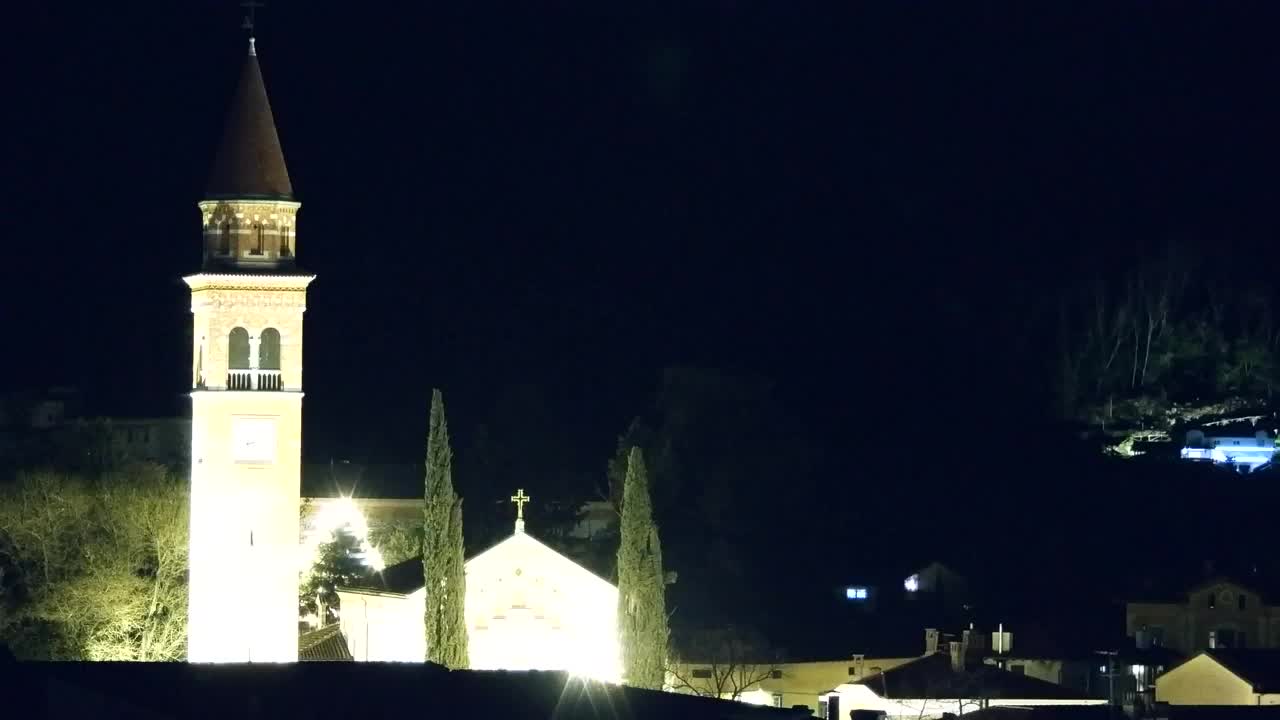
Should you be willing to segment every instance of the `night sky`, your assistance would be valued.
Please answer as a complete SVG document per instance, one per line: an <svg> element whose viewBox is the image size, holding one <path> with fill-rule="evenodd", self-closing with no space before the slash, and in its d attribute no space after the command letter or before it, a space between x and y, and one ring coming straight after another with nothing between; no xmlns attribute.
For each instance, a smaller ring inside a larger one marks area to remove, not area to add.
<svg viewBox="0 0 1280 720"><path fill-rule="evenodd" d="M650 401L664 366L693 365L766 376L810 434L825 494L837 497L855 485L981 497L1002 482L990 454L1018 443L1046 420L1053 295L1082 272L1127 260L1172 238L1209 247L1243 274L1266 272L1276 228L1280 55L1273 37L1280 10L1274 3L720 3L351 4L273 1L259 13L258 52L300 211L299 266L316 274L306 318L305 457L400 465L422 461L430 387L443 388L458 444L513 395L565 439L565 470L601 474L617 435ZM246 48L236 3L187 0L168 4L45 3L9 10L2 267L3 376L8 387L72 384L88 389L104 414L183 412L190 351L188 293L180 278L200 267L199 202Z"/></svg>

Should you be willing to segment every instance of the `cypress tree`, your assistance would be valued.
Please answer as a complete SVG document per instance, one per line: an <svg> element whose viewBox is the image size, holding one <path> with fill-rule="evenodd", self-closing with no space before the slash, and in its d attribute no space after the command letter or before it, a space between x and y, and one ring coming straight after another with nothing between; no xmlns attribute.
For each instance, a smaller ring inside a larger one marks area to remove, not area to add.
<svg viewBox="0 0 1280 720"><path fill-rule="evenodd" d="M437 389L432 393L427 449L425 481L423 566L425 586L425 625L427 660L453 668L465 667L467 663L467 638L464 617L465 590L463 568L461 501L454 492L451 476L452 455L441 392Z"/></svg>
<svg viewBox="0 0 1280 720"><path fill-rule="evenodd" d="M624 485L620 529L620 543L617 561L619 598L618 621L624 680L633 686L660 690L664 685L668 631L664 594L665 586L658 530L654 522L643 455L638 447L632 447L629 454Z"/></svg>

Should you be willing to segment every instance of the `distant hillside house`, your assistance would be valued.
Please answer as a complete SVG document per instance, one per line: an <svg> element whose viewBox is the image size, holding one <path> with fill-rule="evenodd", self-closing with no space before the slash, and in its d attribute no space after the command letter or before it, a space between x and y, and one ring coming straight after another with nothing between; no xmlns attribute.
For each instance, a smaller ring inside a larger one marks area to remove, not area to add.
<svg viewBox="0 0 1280 720"><path fill-rule="evenodd" d="M1186 442L1181 452L1181 457L1186 460L1211 463L1230 468L1242 473L1248 473L1271 461L1276 451L1276 440L1264 430L1258 430L1251 435L1232 434L1228 435L1207 434L1204 430L1190 430L1186 436Z"/></svg>
<svg viewBox="0 0 1280 720"><path fill-rule="evenodd" d="M1167 647L1186 656L1210 649L1239 648L1280 648L1280 607L1268 603L1260 592L1228 578L1216 578L1191 589L1183 597L1171 602L1131 602L1126 604L1126 631L1139 647Z"/></svg>

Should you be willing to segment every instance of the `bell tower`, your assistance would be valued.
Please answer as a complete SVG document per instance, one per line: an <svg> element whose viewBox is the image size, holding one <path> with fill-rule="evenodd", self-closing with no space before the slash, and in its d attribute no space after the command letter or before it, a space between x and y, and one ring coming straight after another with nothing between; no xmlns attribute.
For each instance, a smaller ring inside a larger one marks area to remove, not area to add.
<svg viewBox="0 0 1280 720"><path fill-rule="evenodd" d="M203 230L202 271L183 278L191 290L193 322L191 485L188 657L191 662L293 662L297 660L299 528L303 321L307 286L314 278L296 268L298 212L252 38L205 199L199 203Z"/></svg>

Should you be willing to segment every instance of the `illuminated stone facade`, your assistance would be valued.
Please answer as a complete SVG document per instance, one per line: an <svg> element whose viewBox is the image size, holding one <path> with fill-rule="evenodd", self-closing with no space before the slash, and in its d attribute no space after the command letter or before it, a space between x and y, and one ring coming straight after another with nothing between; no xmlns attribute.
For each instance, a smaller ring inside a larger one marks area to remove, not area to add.
<svg viewBox="0 0 1280 720"><path fill-rule="evenodd" d="M621 675L616 625L617 588L519 529L512 536L466 562L466 618L470 664L473 669L504 670L559 670L616 683ZM420 557L389 568L369 586L339 589L342 628L354 660L420 662L425 656L424 599Z"/></svg>
<svg viewBox="0 0 1280 720"><path fill-rule="evenodd" d="M252 43L206 202L201 203L204 256L202 272L184 278L191 290L193 314L191 492L188 657L191 662L294 662L298 655L299 497L300 493L303 315L311 276L297 273L294 262L297 203L293 198Z"/></svg>

